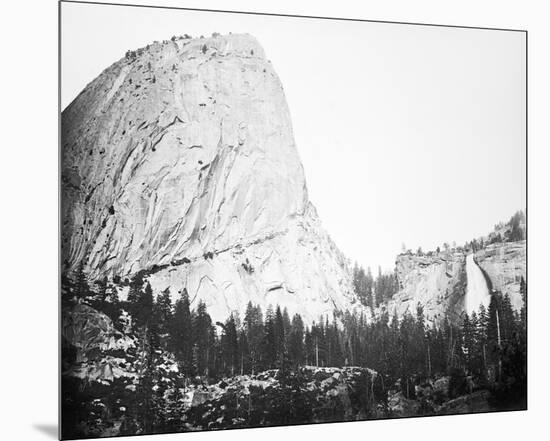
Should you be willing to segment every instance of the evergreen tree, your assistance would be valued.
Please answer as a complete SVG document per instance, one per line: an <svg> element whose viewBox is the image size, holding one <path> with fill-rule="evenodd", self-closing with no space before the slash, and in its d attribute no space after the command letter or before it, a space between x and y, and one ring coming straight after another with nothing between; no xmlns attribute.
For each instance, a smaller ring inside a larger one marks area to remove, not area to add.
<svg viewBox="0 0 550 441"><path fill-rule="evenodd" d="M158 327L159 334L164 337L167 337L169 333L172 321L172 306L169 289L167 287L162 293L158 295L153 309L153 317Z"/></svg>
<svg viewBox="0 0 550 441"><path fill-rule="evenodd" d="M234 316L232 313L223 326L223 332L221 338L221 342L223 365L223 371L227 374L233 376L239 369L240 362L239 345L236 325Z"/></svg>
<svg viewBox="0 0 550 441"><path fill-rule="evenodd" d="M461 336L462 336L462 351L464 355L464 364L467 372L469 373L473 372L474 368L475 354L475 327L467 313L465 313L463 320Z"/></svg>
<svg viewBox="0 0 550 441"><path fill-rule="evenodd" d="M277 350L276 319L272 308L270 305L266 311L266 315L264 327L262 349L262 367L265 369L270 369L275 368L277 357Z"/></svg>
<svg viewBox="0 0 550 441"><path fill-rule="evenodd" d="M134 323L138 320L136 318L138 314L139 305L138 304L143 294L143 278L141 274L137 273L130 280L128 296L124 306L129 313L132 318L132 322Z"/></svg>
<svg viewBox="0 0 550 441"><path fill-rule="evenodd" d="M84 260L82 259L79 264L76 273L75 277L74 292L74 296L77 301L81 302L88 303L91 292L88 282L87 277L84 271Z"/></svg>
<svg viewBox="0 0 550 441"><path fill-rule="evenodd" d="M249 301L246 311L243 324L250 358L250 368L252 373L258 372L261 368L263 364L263 360L262 355L264 350L263 346L264 342L264 330L263 315L259 306L255 306Z"/></svg>
<svg viewBox="0 0 550 441"><path fill-rule="evenodd" d="M502 328L500 306L500 295L496 292L491 298L491 299L487 313L486 336L487 340L487 351L486 355L487 359L487 366L490 377L499 381L501 380L502 366L501 354L502 342Z"/></svg>
<svg viewBox="0 0 550 441"><path fill-rule="evenodd" d="M176 301L172 318L169 325L170 333L170 346L182 368L183 372L190 374L193 369L193 347L194 343L193 336L193 327L191 315L189 297L186 289L184 289L180 298Z"/></svg>
<svg viewBox="0 0 550 441"><path fill-rule="evenodd" d="M280 363L282 358L285 351L285 326L284 322L283 315L279 306L277 306L275 314L274 330L275 350L275 359L277 363Z"/></svg>
<svg viewBox="0 0 550 441"><path fill-rule="evenodd" d="M377 307L382 303L384 302L384 281L383 281L381 268L379 265L378 270L378 276L375 283L375 298L374 303L375 307Z"/></svg>
<svg viewBox="0 0 550 441"><path fill-rule="evenodd" d="M426 376L428 369L426 331L425 317L423 307L419 304L417 304L415 327L415 331L412 344L414 349L414 364L416 372L422 376Z"/></svg>
<svg viewBox="0 0 550 441"><path fill-rule="evenodd" d="M510 229L507 235L507 241L517 241L524 240L525 238L524 232L520 224L525 221L525 216L522 211L518 211L518 212L514 214L507 224Z"/></svg>
<svg viewBox="0 0 550 441"><path fill-rule="evenodd" d="M212 372L214 365L216 349L214 344L215 332L212 325L212 321L207 311L206 304L200 300L195 312L192 316L193 331L194 341L196 345L196 367L198 375L208 377Z"/></svg>
<svg viewBox="0 0 550 441"><path fill-rule="evenodd" d="M304 354L304 327L302 319L299 314L295 314L292 319L290 335L289 340L289 355L291 362L294 366L298 366L303 365L305 359Z"/></svg>
<svg viewBox="0 0 550 441"><path fill-rule="evenodd" d="M238 344L239 360L239 364L240 374L243 375L246 373L251 373L251 358L247 335L244 326L239 332Z"/></svg>
<svg viewBox="0 0 550 441"><path fill-rule="evenodd" d="M144 289L137 300L135 305L135 309L133 315L138 326L146 326L152 323L153 315L153 308L154 302L152 289L150 283L146 282Z"/></svg>
<svg viewBox="0 0 550 441"><path fill-rule="evenodd" d="M520 294L522 298L522 305L520 311L520 327L522 339L526 341L527 325L527 286L525 281L523 277L521 277L520 282Z"/></svg>

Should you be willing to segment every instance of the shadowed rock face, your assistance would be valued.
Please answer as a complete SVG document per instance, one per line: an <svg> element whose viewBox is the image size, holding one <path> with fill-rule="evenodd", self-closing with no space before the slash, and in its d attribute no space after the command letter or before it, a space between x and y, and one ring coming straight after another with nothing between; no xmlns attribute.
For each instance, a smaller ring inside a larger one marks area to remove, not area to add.
<svg viewBox="0 0 550 441"><path fill-rule="evenodd" d="M243 312L248 300L263 306L280 304L288 307L290 313L299 312L308 321L338 309L352 309L355 302L348 263L322 228L313 205L309 204L303 170L294 142L290 117L281 83L257 41L249 35L230 35L203 39L185 39L153 44L111 65L82 92L62 113L62 252L65 271L73 271L82 260L91 278L120 276L126 277L144 270L155 290L169 288L174 296L185 287L193 302L204 299L214 320L225 318L233 309Z"/></svg>

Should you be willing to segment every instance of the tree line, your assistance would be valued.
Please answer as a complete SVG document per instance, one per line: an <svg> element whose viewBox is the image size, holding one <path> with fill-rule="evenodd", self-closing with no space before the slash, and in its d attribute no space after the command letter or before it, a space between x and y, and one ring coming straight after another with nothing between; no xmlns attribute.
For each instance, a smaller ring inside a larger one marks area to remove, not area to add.
<svg viewBox="0 0 550 441"><path fill-rule="evenodd" d="M353 270L353 283L355 292L360 301L363 305L371 308L375 308L391 299L393 295L399 291L400 285L397 276L394 272L383 273L379 266L378 273L376 278L373 277L370 267L366 270L361 266L355 263Z"/></svg>
<svg viewBox="0 0 550 441"><path fill-rule="evenodd" d="M401 380L407 397L411 395L412 385L435 374L459 374L463 381L467 377L480 384L513 384L517 385L525 380L526 324L526 283L521 279L521 292L525 303L519 312L513 309L509 296L494 292L488 309L481 306L478 312L471 315L464 313L461 324L453 324L447 317L438 323L428 323L420 305L414 313L406 312L401 318L382 307L379 316L369 317L364 313L335 313L331 319L324 317L307 327L299 314L290 315L286 308L269 306L265 312L259 306L249 303L242 318L234 312L223 322L213 322L203 301L199 301L195 308L191 308L189 296L185 288L173 306L169 290L164 291L155 296L149 283L136 276L131 282L127 301L119 301L115 290L102 280L94 291L88 287L83 272L79 270L73 290L77 297L110 316L118 328L123 329L119 318L122 310L127 311L131 318L133 332L146 342L152 353L159 348L173 353L183 374L213 380L227 376L250 374L280 367L285 358L292 366L359 366L371 368L389 377L392 381ZM372 285L374 303L377 293L387 292L390 276L380 275Z"/></svg>
<svg viewBox="0 0 550 441"><path fill-rule="evenodd" d="M91 289L81 267L73 281L65 280L63 302L68 311L74 303L85 303L109 316L118 330L135 337L136 347L126 353L119 351L113 355L127 360L138 375L138 384L120 377L109 386L90 386L84 381L73 378L63 378L64 419L71 434L73 421L88 420L93 413L95 397L100 397L112 411L110 419L123 414L121 434L152 433L176 430L174 424L181 424L181 388L190 382L216 382L227 376L254 374L271 369L287 372L299 372L299 367L307 365L326 367L358 366L373 369L382 375L382 397L393 387L399 387L406 398L415 399L415 386L442 375L450 376L449 393L451 397L471 392L474 387L490 389L495 408L515 408L526 405L526 283L521 279L521 292L524 302L520 312L514 310L507 295L493 293L489 307L471 315L464 314L461 323L453 323L447 318L438 323L429 323L421 307L400 317L382 307L379 315L371 317L363 313L337 313L306 326L300 314L291 315L281 306L270 307L264 312L258 305L248 304L243 317L234 312L223 322L214 322L208 312L206 304L200 300L193 309L185 288L173 305L168 289L155 295L149 283L139 276L132 278L126 301L119 300L115 288L104 279ZM178 373L170 372L166 360L176 360ZM63 359L70 358L70 350L64 346Z"/></svg>
<svg viewBox="0 0 550 441"><path fill-rule="evenodd" d="M475 238L467 242L460 246L454 242L451 244L445 242L442 247L437 246L435 250L424 252L420 246L414 254L411 249L407 249L406 245L402 243L401 254L404 254L430 257L443 252L447 253L456 251L461 252L475 252L483 248L487 245L498 243L514 242L521 241L526 239L526 216L524 211L519 210L506 222L501 222L495 225L493 231L486 237Z"/></svg>

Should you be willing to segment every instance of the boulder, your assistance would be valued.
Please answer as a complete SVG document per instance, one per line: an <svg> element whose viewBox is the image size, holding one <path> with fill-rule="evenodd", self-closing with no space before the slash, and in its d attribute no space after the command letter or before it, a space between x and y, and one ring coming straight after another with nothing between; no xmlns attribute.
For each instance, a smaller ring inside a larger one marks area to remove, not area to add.
<svg viewBox="0 0 550 441"><path fill-rule="evenodd" d="M401 391L397 392L389 393L388 402L388 407L391 417L403 417L418 416L420 409L420 404L418 401L406 398Z"/></svg>
<svg viewBox="0 0 550 441"><path fill-rule="evenodd" d="M472 413L487 412L492 410L488 400L489 400L489 392L485 390L481 390L470 394L458 397L443 404L438 411L438 414L457 414Z"/></svg>
<svg viewBox="0 0 550 441"><path fill-rule="evenodd" d="M433 389L435 395L436 393L439 397L446 398L447 398L449 394L449 390L450 378L449 376L444 376L439 378L433 382Z"/></svg>

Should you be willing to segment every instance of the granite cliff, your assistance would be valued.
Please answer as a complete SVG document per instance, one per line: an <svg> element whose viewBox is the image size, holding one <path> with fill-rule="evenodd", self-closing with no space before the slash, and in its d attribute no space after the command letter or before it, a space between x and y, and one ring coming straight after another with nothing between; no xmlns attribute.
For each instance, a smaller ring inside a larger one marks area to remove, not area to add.
<svg viewBox="0 0 550 441"><path fill-rule="evenodd" d="M323 229L313 205L309 202L304 174L293 137L291 121L281 82L256 39L248 35L215 36L211 38L176 38L130 52L92 81L62 113L62 251L64 271L73 272L81 262L90 278L126 279L137 273L144 274L156 292L169 288L174 297L186 288L194 305L202 298L214 320L223 320L231 311L243 312L249 300L265 308L280 303L309 322L335 310L352 310L356 303L348 262Z"/></svg>
<svg viewBox="0 0 550 441"><path fill-rule="evenodd" d="M520 288L521 279L526 280L526 240L491 243L474 252L462 248L420 255L409 253L404 253L397 256L395 269L400 289L382 308L387 308L392 315L395 311L400 318L406 311L415 314L417 305L421 305L428 320L439 324L446 317L458 323L463 312L468 309L467 305L468 283L473 284L474 280L468 280L467 261L468 255L473 255L472 263L478 266L484 274L488 292L496 291L509 296L513 307L519 312L523 304Z"/></svg>
<svg viewBox="0 0 550 441"><path fill-rule="evenodd" d="M401 254L397 256L395 272L399 281L400 289L385 306L390 313L396 312L400 318L406 311L416 315L416 305L421 305L427 318L432 321L439 322L448 316L455 322L465 308L464 298L466 290L465 253L448 251L431 255Z"/></svg>

